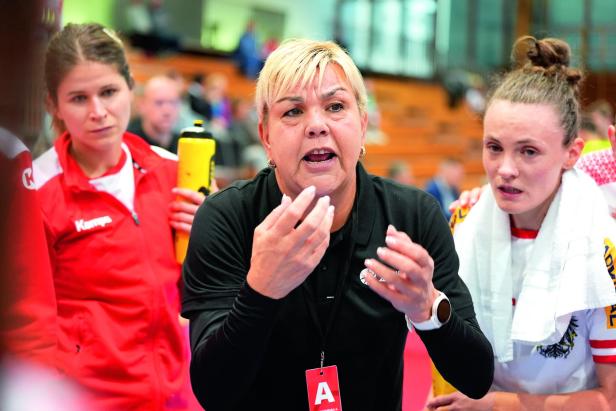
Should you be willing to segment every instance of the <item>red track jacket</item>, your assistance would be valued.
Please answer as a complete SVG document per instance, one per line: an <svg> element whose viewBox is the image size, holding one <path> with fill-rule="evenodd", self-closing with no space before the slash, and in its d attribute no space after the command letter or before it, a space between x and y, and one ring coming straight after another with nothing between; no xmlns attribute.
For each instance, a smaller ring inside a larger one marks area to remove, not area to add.
<svg viewBox="0 0 616 411"><path fill-rule="evenodd" d="M57 298L59 331L58 356L61 369L94 393L97 405L106 410L154 410L177 409L179 393L184 386L187 366L185 344L178 321L180 268L174 257L173 237L168 218L169 203L174 199L170 189L176 185L177 163L173 157L152 148L139 137L126 133L123 138L126 161L131 161L134 181L123 180L116 192L130 192L134 183L134 211L129 210L116 196L96 189L69 154L70 138L66 133L56 141L55 146L35 161L35 177L42 205Z"/></svg>

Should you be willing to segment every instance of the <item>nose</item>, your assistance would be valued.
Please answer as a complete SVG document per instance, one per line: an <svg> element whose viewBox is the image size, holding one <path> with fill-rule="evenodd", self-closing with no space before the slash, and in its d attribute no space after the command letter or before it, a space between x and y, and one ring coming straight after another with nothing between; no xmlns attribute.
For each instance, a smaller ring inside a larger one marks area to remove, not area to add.
<svg viewBox="0 0 616 411"><path fill-rule="evenodd" d="M329 134L329 129L327 125L324 117L320 110L317 109L309 111L307 118L307 123L305 133L307 136L312 138L326 136Z"/></svg>
<svg viewBox="0 0 616 411"><path fill-rule="evenodd" d="M98 97L94 97L90 100L89 109L89 115L91 119L96 121L101 120L105 118L107 114L106 108L102 101Z"/></svg>
<svg viewBox="0 0 616 411"><path fill-rule="evenodd" d="M499 163L498 172L499 176L506 180L508 180L512 178L517 177L518 173L518 169L514 158L510 155L504 155L500 164Z"/></svg>

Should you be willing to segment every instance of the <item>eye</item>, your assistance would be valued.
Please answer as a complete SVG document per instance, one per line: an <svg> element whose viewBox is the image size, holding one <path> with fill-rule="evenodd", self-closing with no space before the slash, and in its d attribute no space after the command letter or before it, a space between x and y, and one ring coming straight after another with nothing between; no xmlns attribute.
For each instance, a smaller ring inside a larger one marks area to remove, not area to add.
<svg viewBox="0 0 616 411"><path fill-rule="evenodd" d="M117 91L117 89L115 88L106 88L101 92L101 96L105 97L109 97L114 95Z"/></svg>
<svg viewBox="0 0 616 411"><path fill-rule="evenodd" d="M502 148L498 144L491 142L489 142L485 144L485 149L489 152L494 153L498 153L502 151Z"/></svg>
<svg viewBox="0 0 616 411"><path fill-rule="evenodd" d="M538 150L535 149L531 147L525 147L521 149L521 153L525 156L529 157L533 157L537 155L539 153Z"/></svg>
<svg viewBox="0 0 616 411"><path fill-rule="evenodd" d="M328 107L328 110L332 112L339 112L343 110L344 109L344 105L341 103L337 102L332 104Z"/></svg>
<svg viewBox="0 0 616 411"><path fill-rule="evenodd" d="M302 112L299 108L295 107L283 113L283 117L295 117L301 114Z"/></svg>
<svg viewBox="0 0 616 411"><path fill-rule="evenodd" d="M75 95L70 98L70 102L77 103L82 103L86 101L87 99L88 98L84 95Z"/></svg>

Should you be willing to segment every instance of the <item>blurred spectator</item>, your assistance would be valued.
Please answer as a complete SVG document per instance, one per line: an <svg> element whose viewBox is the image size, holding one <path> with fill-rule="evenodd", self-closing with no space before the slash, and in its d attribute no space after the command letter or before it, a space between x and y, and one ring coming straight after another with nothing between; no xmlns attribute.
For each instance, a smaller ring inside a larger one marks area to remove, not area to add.
<svg viewBox="0 0 616 411"><path fill-rule="evenodd" d="M229 172L228 178L232 180L235 179L235 173L239 167L240 163L240 151L238 145L230 134L229 129L232 121L231 106L231 102L227 95L228 80L225 74L219 73L212 73L205 78L203 88L203 98L210 104L212 116L210 123L205 125L213 135L217 142L217 165L223 166L218 168L219 174Z"/></svg>
<svg viewBox="0 0 616 411"><path fill-rule="evenodd" d="M279 46L279 42L277 38L273 37L269 37L265 42L263 45L262 52L262 60L265 61L270 54Z"/></svg>
<svg viewBox="0 0 616 411"><path fill-rule="evenodd" d="M239 154L238 165L243 169L240 170L241 178L252 178L260 170L267 166L267 156L260 142L258 131L258 120L256 110L254 104L250 101L239 99L234 99L231 104L232 110L232 119L229 131L229 135L236 146Z"/></svg>
<svg viewBox="0 0 616 411"><path fill-rule="evenodd" d="M447 208L454 200L458 199L460 192L459 190L464 176L464 166L460 160L452 158L448 158L440 162L438 174L432 179L428 181L425 190L437 200L447 220L449 220L451 213Z"/></svg>
<svg viewBox="0 0 616 411"><path fill-rule="evenodd" d="M584 141L584 148L581 155L584 155L594 151L604 150L610 148L610 143L607 137L607 127L605 136L601 135L596 123L593 120L593 114L589 113L582 114L579 135Z"/></svg>
<svg viewBox="0 0 616 411"><path fill-rule="evenodd" d="M203 94L204 99L210 104L212 112L212 116L211 120L214 127L224 130L228 128L231 122L231 106L230 101L227 95L228 79L223 73L214 73L207 76L204 81Z"/></svg>
<svg viewBox="0 0 616 411"><path fill-rule="evenodd" d="M234 52L234 55L238 69L244 75L250 78L256 78L262 66L263 62L258 42L255 31L255 22L251 20L247 23L244 33L241 36Z"/></svg>
<svg viewBox="0 0 616 411"><path fill-rule="evenodd" d="M180 101L178 118L173 128L173 133L179 135L183 128L192 126L197 119L206 120L205 116L192 110L188 91L188 87L183 76L175 70L172 70L166 73L166 76L176 82L178 89L180 92Z"/></svg>
<svg viewBox="0 0 616 411"><path fill-rule="evenodd" d="M410 167L407 162L401 161L394 161L390 166L387 173L387 177L399 183L407 185L414 185L414 176Z"/></svg>
<svg viewBox="0 0 616 411"><path fill-rule="evenodd" d="M189 102L191 110L200 115L205 120L210 121L212 118L212 108L210 103L205 100L203 90L203 82L204 78L202 74L198 73L193 75L193 76L187 90Z"/></svg>
<svg viewBox="0 0 616 411"><path fill-rule="evenodd" d="M177 153L177 141L179 136L173 132L178 119L180 108L180 92L177 81L163 75L153 77L147 81L143 89L143 95L138 98L137 105L139 116L131 121L128 127L128 131L140 136L150 144L164 148L174 153Z"/></svg>
<svg viewBox="0 0 616 411"><path fill-rule="evenodd" d="M614 117L614 112L612 107L610 103L602 99L600 99L595 101L588 106L586 110L595 126L597 134L603 138L606 139L608 135L608 127L612 125L612 121Z"/></svg>

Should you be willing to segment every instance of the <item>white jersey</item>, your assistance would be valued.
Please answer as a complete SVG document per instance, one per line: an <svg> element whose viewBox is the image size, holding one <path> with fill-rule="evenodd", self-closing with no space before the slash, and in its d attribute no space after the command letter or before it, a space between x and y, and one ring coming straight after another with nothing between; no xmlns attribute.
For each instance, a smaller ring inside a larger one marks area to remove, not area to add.
<svg viewBox="0 0 616 411"><path fill-rule="evenodd" d="M595 368L595 363L616 363L616 305L602 309L586 310L573 313L568 329L559 343L547 346L533 346L514 342L514 360L505 363L495 362L494 382L492 387L493 391L523 392L534 394L564 393L590 389L598 386ZM512 233L512 259L517 260L512 262L514 283L512 293L512 309L515 310L515 303L522 279L522 272L526 264L521 260L528 259L535 239L527 231L522 235L514 229ZM612 244L606 239L605 259L607 268L616 286L614 263L615 250Z"/></svg>

